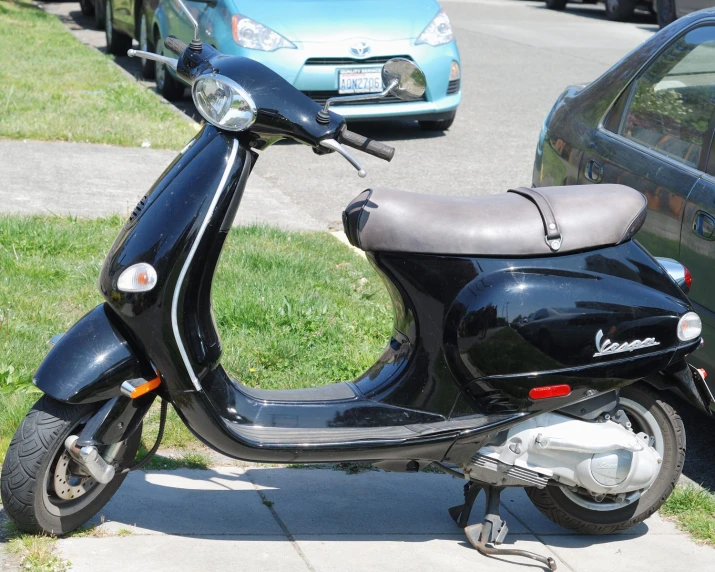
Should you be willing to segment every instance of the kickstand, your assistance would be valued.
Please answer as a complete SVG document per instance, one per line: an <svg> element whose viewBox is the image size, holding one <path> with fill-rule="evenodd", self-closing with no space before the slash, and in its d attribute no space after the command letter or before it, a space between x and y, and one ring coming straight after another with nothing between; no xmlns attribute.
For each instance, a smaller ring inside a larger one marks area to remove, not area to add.
<svg viewBox="0 0 715 572"><path fill-rule="evenodd" d="M473 505L482 488L481 486L469 480L464 486L464 504L455 506L448 509L450 515L458 526L463 529L467 527Z"/></svg>
<svg viewBox="0 0 715 572"><path fill-rule="evenodd" d="M552 571L556 571L557 567L554 559L523 550L504 548L497 548L497 545L502 544L508 532L508 528L505 521L500 518L500 497L503 487L484 485L469 482L464 486L465 504L449 508L449 513L458 525L465 530L468 540L476 550L485 555L504 556L508 555L519 556L536 560ZM482 523L469 526L467 524L473 504L481 490L485 491L486 498L485 515Z"/></svg>

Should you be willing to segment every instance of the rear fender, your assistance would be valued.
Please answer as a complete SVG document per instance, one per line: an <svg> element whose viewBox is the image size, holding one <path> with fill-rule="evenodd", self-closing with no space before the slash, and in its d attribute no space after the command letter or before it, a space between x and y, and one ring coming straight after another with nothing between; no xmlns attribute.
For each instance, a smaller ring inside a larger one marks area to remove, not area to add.
<svg viewBox="0 0 715 572"><path fill-rule="evenodd" d="M656 389L671 391L706 413L715 414L715 400L702 375L698 369L682 360L680 360L658 374L647 377L644 381Z"/></svg>
<svg viewBox="0 0 715 572"><path fill-rule="evenodd" d="M124 381L143 378L150 379L156 376L147 360L140 359L114 324L112 318L112 310L105 303L98 306L83 317L64 335L59 339L44 360L33 377L33 383L44 393L60 401L76 404L97 402L113 398L120 395L120 386Z"/></svg>

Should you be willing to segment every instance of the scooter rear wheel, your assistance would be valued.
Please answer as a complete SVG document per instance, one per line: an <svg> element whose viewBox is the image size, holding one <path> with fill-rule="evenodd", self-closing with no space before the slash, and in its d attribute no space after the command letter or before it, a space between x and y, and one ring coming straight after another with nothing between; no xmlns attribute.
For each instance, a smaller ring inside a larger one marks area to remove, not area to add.
<svg viewBox="0 0 715 572"><path fill-rule="evenodd" d="M52 535L63 535L78 528L98 512L111 498L125 479L127 474L119 474L108 484L100 484L81 472L65 451L64 444L67 437L78 433L91 415L101 404L73 405L60 402L44 395L28 413L15 434L7 451L0 481L0 491L5 511L17 528L26 533L44 533ZM131 464L139 447L141 432L141 426L124 444L117 457L124 466Z"/></svg>
<svg viewBox="0 0 715 572"><path fill-rule="evenodd" d="M627 495L625 501L620 503L606 498L600 502L589 499L589 495L576 493L558 486L548 486L544 489L527 488L526 492L533 504L548 518L561 526L587 534L608 534L628 528L646 519L659 509L670 495L682 471L685 457L686 443L684 426L680 417L672 407L658 398L650 389L635 384L621 390L621 407L629 418L636 433L642 431L651 436L654 448L661 454L663 461L654 483L644 492Z"/></svg>

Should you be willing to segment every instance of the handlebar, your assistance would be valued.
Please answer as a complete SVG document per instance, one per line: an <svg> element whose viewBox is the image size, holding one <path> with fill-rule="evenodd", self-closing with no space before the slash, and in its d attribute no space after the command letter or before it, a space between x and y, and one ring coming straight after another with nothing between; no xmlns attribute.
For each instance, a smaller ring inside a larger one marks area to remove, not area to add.
<svg viewBox="0 0 715 572"><path fill-rule="evenodd" d="M393 157L395 152L395 148L385 144L344 129L338 137L338 141L345 145L362 151L389 162Z"/></svg>
<svg viewBox="0 0 715 572"><path fill-rule="evenodd" d="M164 39L164 45L167 49L173 53L178 56L182 54L187 48L187 44L183 42L177 38L173 36L169 36Z"/></svg>

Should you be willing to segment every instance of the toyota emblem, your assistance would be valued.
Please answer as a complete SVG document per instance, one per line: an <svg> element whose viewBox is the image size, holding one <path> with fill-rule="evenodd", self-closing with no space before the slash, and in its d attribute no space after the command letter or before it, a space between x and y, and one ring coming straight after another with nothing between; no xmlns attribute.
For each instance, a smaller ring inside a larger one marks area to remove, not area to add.
<svg viewBox="0 0 715 572"><path fill-rule="evenodd" d="M350 47L350 51L354 56L362 57L366 56L370 53L371 49L370 45L363 41L359 41Z"/></svg>

